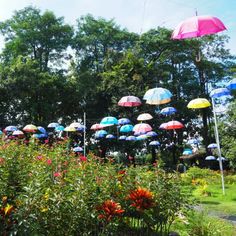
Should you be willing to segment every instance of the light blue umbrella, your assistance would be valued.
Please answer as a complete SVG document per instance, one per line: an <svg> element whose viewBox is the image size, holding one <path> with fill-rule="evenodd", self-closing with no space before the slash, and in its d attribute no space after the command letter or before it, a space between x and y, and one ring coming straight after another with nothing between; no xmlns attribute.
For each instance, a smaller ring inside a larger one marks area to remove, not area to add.
<svg viewBox="0 0 236 236"><path fill-rule="evenodd" d="M152 137L156 137L158 134L157 133L153 131L150 131L146 133L147 136Z"/></svg>
<svg viewBox="0 0 236 236"><path fill-rule="evenodd" d="M208 161L212 160L216 160L217 159L213 156L208 156L204 159Z"/></svg>
<svg viewBox="0 0 236 236"><path fill-rule="evenodd" d="M83 148L82 148L78 146L78 147L73 148L73 151L76 152L82 152L83 150Z"/></svg>
<svg viewBox="0 0 236 236"><path fill-rule="evenodd" d="M50 128L54 128L60 125L58 124L60 123L54 122L51 123L47 125L49 126L46 127Z"/></svg>
<svg viewBox="0 0 236 236"><path fill-rule="evenodd" d="M5 129L5 131L15 131L19 129L15 126L7 126Z"/></svg>
<svg viewBox="0 0 236 236"><path fill-rule="evenodd" d="M46 138L49 136L45 133L40 133L42 134L33 134L33 137L38 138L36 139Z"/></svg>
<svg viewBox="0 0 236 236"><path fill-rule="evenodd" d="M107 136L107 131L103 130L98 130L100 131L96 131L95 136L95 138L103 138L106 134Z"/></svg>
<svg viewBox="0 0 236 236"><path fill-rule="evenodd" d="M76 128L75 126L76 130L80 131L84 131L86 128L84 125L80 124L79 125L78 124Z"/></svg>
<svg viewBox="0 0 236 236"><path fill-rule="evenodd" d="M235 78L231 80L227 86L227 88L231 90L235 90L236 88L236 78Z"/></svg>
<svg viewBox="0 0 236 236"><path fill-rule="evenodd" d="M132 131L133 129L133 125L127 124L128 125L124 125L120 128L120 132L123 133L127 133Z"/></svg>
<svg viewBox="0 0 236 236"><path fill-rule="evenodd" d="M158 141L152 141L148 144L151 146L159 146L160 144L160 142Z"/></svg>
<svg viewBox="0 0 236 236"><path fill-rule="evenodd" d="M56 133L57 132L64 131L65 127L61 125L60 125L56 127L55 128Z"/></svg>
<svg viewBox="0 0 236 236"><path fill-rule="evenodd" d="M122 118L118 120L118 125L125 125L131 123L131 121L127 118Z"/></svg>
<svg viewBox="0 0 236 236"><path fill-rule="evenodd" d="M134 136L129 136L125 138L127 139L125 140L130 141L136 141L136 137Z"/></svg>
<svg viewBox="0 0 236 236"><path fill-rule="evenodd" d="M101 120L100 124L105 125L117 125L118 124L118 120L114 117L108 116L110 117L105 117Z"/></svg>
<svg viewBox="0 0 236 236"><path fill-rule="evenodd" d="M141 141L147 139L148 138L147 135L143 134L141 135L140 135L135 139Z"/></svg>
<svg viewBox="0 0 236 236"><path fill-rule="evenodd" d="M193 154L192 150L190 149L186 149L183 151L183 155L189 155Z"/></svg>
<svg viewBox="0 0 236 236"><path fill-rule="evenodd" d="M178 111L173 107L165 107L167 108L163 108L160 112L160 114L165 115L170 115L175 113Z"/></svg>
<svg viewBox="0 0 236 236"><path fill-rule="evenodd" d="M126 136L124 135L121 136L117 139L122 140L126 140Z"/></svg>
<svg viewBox="0 0 236 236"><path fill-rule="evenodd" d="M111 134L107 134L109 135L106 135L106 139L115 139L115 136Z"/></svg>
<svg viewBox="0 0 236 236"><path fill-rule="evenodd" d="M207 148L209 148L213 149L217 148L217 144L216 143L212 143L208 145Z"/></svg>
<svg viewBox="0 0 236 236"><path fill-rule="evenodd" d="M4 134L3 133L0 129L0 135Z"/></svg>
<svg viewBox="0 0 236 236"><path fill-rule="evenodd" d="M41 126L38 126L37 128L42 134L46 134L47 132L45 128Z"/></svg>
<svg viewBox="0 0 236 236"><path fill-rule="evenodd" d="M217 88L219 89L215 89L210 92L210 97L213 98L219 98L223 96L228 96L230 95L230 91L226 88Z"/></svg>

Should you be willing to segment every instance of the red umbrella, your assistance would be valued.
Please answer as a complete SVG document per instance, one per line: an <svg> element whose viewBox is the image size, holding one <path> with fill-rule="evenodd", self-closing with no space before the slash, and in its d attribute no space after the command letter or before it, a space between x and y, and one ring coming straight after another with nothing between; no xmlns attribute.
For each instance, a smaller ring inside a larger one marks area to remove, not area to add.
<svg viewBox="0 0 236 236"><path fill-rule="evenodd" d="M222 31L226 29L225 25L217 17L211 16L195 16L185 20L178 25L173 32L171 38L174 39L180 39L191 38L200 37L205 35L214 34Z"/></svg>
<svg viewBox="0 0 236 236"><path fill-rule="evenodd" d="M125 96L121 98L118 103L119 106L130 107L140 106L142 104L140 99L138 97L132 96Z"/></svg>
<svg viewBox="0 0 236 236"><path fill-rule="evenodd" d="M168 130L172 130L184 128L184 126L181 122L177 121L171 121L167 122L165 126L162 128Z"/></svg>

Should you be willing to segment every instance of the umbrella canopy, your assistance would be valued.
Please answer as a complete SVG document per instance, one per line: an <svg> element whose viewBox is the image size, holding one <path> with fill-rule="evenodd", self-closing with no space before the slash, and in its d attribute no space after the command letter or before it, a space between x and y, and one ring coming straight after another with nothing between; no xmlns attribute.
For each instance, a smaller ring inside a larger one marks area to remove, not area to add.
<svg viewBox="0 0 236 236"><path fill-rule="evenodd" d="M64 130L64 131L69 132L75 132L77 130L73 127L67 126Z"/></svg>
<svg viewBox="0 0 236 236"><path fill-rule="evenodd" d="M136 140L142 141L140 140L144 140L148 138L148 136L144 134L138 136L137 135Z"/></svg>
<svg viewBox="0 0 236 236"><path fill-rule="evenodd" d="M142 103L140 99L138 97L134 96L125 96L121 98L118 103L119 106L130 107L140 106Z"/></svg>
<svg viewBox="0 0 236 236"><path fill-rule="evenodd" d="M69 127L73 127L77 130L82 131L85 129L85 126L78 122L74 122L70 124Z"/></svg>
<svg viewBox="0 0 236 236"><path fill-rule="evenodd" d="M167 108L163 108L160 112L160 114L165 115L170 115L175 113L178 111L173 107L165 107Z"/></svg>
<svg viewBox="0 0 236 236"><path fill-rule="evenodd" d="M171 99L172 95L170 91L164 88L158 87L160 88L157 88L149 89L145 94L143 98L145 101L146 99L146 103L152 105L158 105L167 103L171 101Z"/></svg>
<svg viewBox="0 0 236 236"><path fill-rule="evenodd" d="M5 131L15 131L19 129L15 126L7 126L5 129Z"/></svg>
<svg viewBox="0 0 236 236"><path fill-rule="evenodd" d="M189 155L193 154L192 150L191 149L188 149L184 150L182 154L185 155Z"/></svg>
<svg viewBox="0 0 236 236"><path fill-rule="evenodd" d="M144 134L150 131L152 131L152 127L148 124L144 123L139 123L141 124L136 124L133 128L133 132L141 134Z"/></svg>
<svg viewBox="0 0 236 236"><path fill-rule="evenodd" d="M150 131L145 134L149 137L153 137L157 136L157 133L153 131Z"/></svg>
<svg viewBox="0 0 236 236"><path fill-rule="evenodd" d="M43 138L47 138L49 136L45 133L40 133L42 134L34 134L33 137L39 139Z"/></svg>
<svg viewBox="0 0 236 236"><path fill-rule="evenodd" d="M77 152L82 152L83 150L84 149L78 146L72 149L74 150L72 151Z"/></svg>
<svg viewBox="0 0 236 236"><path fill-rule="evenodd" d="M117 139L122 140L126 140L126 136L124 135L121 136Z"/></svg>
<svg viewBox="0 0 236 236"><path fill-rule="evenodd" d="M215 89L210 92L210 97L213 98L219 98L223 96L228 96L230 95L230 91L226 88L217 88L219 89Z"/></svg>
<svg viewBox="0 0 236 236"><path fill-rule="evenodd" d="M199 141L196 139L189 139L187 142L187 144L191 144L189 145L195 144L199 144Z"/></svg>
<svg viewBox="0 0 236 236"><path fill-rule="evenodd" d="M227 86L227 88L231 90L235 90L236 88L236 78L235 78L231 80Z"/></svg>
<svg viewBox="0 0 236 236"><path fill-rule="evenodd" d="M167 125L167 123L163 123L158 127L161 129L165 129Z"/></svg>
<svg viewBox="0 0 236 236"><path fill-rule="evenodd" d="M189 108L194 109L198 109L205 108L211 106L210 102L206 99L204 98L196 98L198 99L194 99L189 102L187 106Z"/></svg>
<svg viewBox="0 0 236 236"><path fill-rule="evenodd" d="M56 133L57 132L64 131L65 129L65 127L61 125L60 125L56 127L55 128Z"/></svg>
<svg viewBox="0 0 236 236"><path fill-rule="evenodd" d="M28 132L36 132L38 128L34 125L33 124L30 124L26 125L23 129L23 131Z"/></svg>
<svg viewBox="0 0 236 236"><path fill-rule="evenodd" d="M215 160L217 159L213 156L208 156L204 159L207 160L209 161L210 160Z"/></svg>
<svg viewBox="0 0 236 236"><path fill-rule="evenodd" d="M108 116L110 117L105 117L101 120L100 124L105 125L117 125L118 124L118 120L114 117L112 117Z"/></svg>
<svg viewBox="0 0 236 236"><path fill-rule="evenodd" d="M163 128L167 130L172 130L184 128L184 126L181 122L177 121L170 121L168 122L167 122L165 127Z"/></svg>
<svg viewBox="0 0 236 236"><path fill-rule="evenodd" d="M95 123L97 124L93 124L90 129L93 130L99 130L104 128L105 126L101 124Z"/></svg>
<svg viewBox="0 0 236 236"><path fill-rule="evenodd" d="M217 18L218 17L210 16L206 16L195 16L187 19L180 23L174 30L171 37L173 39L180 39L191 38L200 37L206 35L213 34L226 30L226 28L222 22L222 21Z"/></svg>
<svg viewBox="0 0 236 236"><path fill-rule="evenodd" d="M47 133L46 129L44 128L45 127L39 126L37 128L40 132L45 134L46 133Z"/></svg>
<svg viewBox="0 0 236 236"><path fill-rule="evenodd" d="M149 120L153 119L152 115L151 115L148 113L142 113L144 114L140 114L137 118L138 121L142 121Z"/></svg>
<svg viewBox="0 0 236 236"><path fill-rule="evenodd" d="M126 125L125 125L120 128L120 132L125 133L127 133L133 131L134 126L132 125L128 124Z"/></svg>
<svg viewBox="0 0 236 236"><path fill-rule="evenodd" d="M106 135L106 139L115 139L115 136L111 134L107 134L109 135Z"/></svg>
<svg viewBox="0 0 236 236"><path fill-rule="evenodd" d="M160 142L158 141L152 141L148 144L151 146L159 146L160 144Z"/></svg>
<svg viewBox="0 0 236 236"><path fill-rule="evenodd" d="M216 143L212 143L208 145L207 148L209 148L213 149L217 148L217 144Z"/></svg>
<svg viewBox="0 0 236 236"><path fill-rule="evenodd" d="M221 157L222 162L223 161L227 161L228 160L224 157ZM219 161L220 160L219 157L215 160Z"/></svg>
<svg viewBox="0 0 236 236"><path fill-rule="evenodd" d="M23 132L19 130L14 130L16 131L13 131L12 135L18 136L23 135L25 134Z"/></svg>
<svg viewBox="0 0 236 236"><path fill-rule="evenodd" d="M109 133L106 132L108 131L102 130L98 130L100 131L96 131L95 136L95 138L102 138Z"/></svg>
<svg viewBox="0 0 236 236"><path fill-rule="evenodd" d="M60 123L54 122L51 123L47 125L49 126L46 127L50 128L54 128L60 125L58 124Z"/></svg>
<svg viewBox="0 0 236 236"><path fill-rule="evenodd" d="M134 136L128 136L128 138L127 136L125 140L130 141L136 141L136 137Z"/></svg>
<svg viewBox="0 0 236 236"><path fill-rule="evenodd" d="M118 125L123 125L131 123L131 121L127 118L122 118L118 120Z"/></svg>

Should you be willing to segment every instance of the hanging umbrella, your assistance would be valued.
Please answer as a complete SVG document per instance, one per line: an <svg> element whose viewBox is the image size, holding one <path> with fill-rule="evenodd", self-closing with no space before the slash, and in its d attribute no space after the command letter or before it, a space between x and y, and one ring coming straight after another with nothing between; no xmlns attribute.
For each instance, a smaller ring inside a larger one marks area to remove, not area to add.
<svg viewBox="0 0 236 236"><path fill-rule="evenodd" d="M110 117L105 117L101 120L100 124L105 125L117 125L118 124L118 120L114 117L112 117L108 116Z"/></svg>
<svg viewBox="0 0 236 236"><path fill-rule="evenodd" d="M69 127L74 127L76 130L80 131L84 131L85 130L85 126L78 122L74 122L70 124Z"/></svg>
<svg viewBox="0 0 236 236"><path fill-rule="evenodd" d="M142 113L144 114L140 114L137 118L138 121L142 121L149 120L153 119L152 115L151 115L148 113Z"/></svg>
<svg viewBox="0 0 236 236"><path fill-rule="evenodd" d="M55 128L56 133L57 132L64 131L65 129L65 127L61 125L60 125L56 127Z"/></svg>
<svg viewBox="0 0 236 236"><path fill-rule="evenodd" d="M207 148L216 149L217 148L217 144L216 143L212 143L208 145Z"/></svg>
<svg viewBox="0 0 236 236"><path fill-rule="evenodd" d="M187 144L191 144L189 145L195 144L199 144L199 141L196 139L189 139L187 142Z"/></svg>
<svg viewBox="0 0 236 236"><path fill-rule="evenodd" d="M36 132L37 131L37 127L36 126L32 124L30 124L26 125L23 129L23 131L28 132Z"/></svg>
<svg viewBox="0 0 236 236"><path fill-rule="evenodd" d="M109 135L106 135L106 139L115 139L115 136L111 134L107 134Z"/></svg>
<svg viewBox="0 0 236 236"><path fill-rule="evenodd" d="M208 156L204 159L208 161L211 160L215 160L217 159L213 156Z"/></svg>
<svg viewBox="0 0 236 236"><path fill-rule="evenodd" d="M158 127L161 129L165 129L167 125L167 123L163 123Z"/></svg>
<svg viewBox="0 0 236 236"><path fill-rule="evenodd" d="M174 130L184 128L184 126L181 122L177 121L170 121L168 122L167 122L165 127L164 128L164 129L169 130Z"/></svg>
<svg viewBox="0 0 236 236"><path fill-rule="evenodd" d="M24 133L20 130L16 130L14 131L13 131L12 135L19 136L24 135Z"/></svg>
<svg viewBox="0 0 236 236"><path fill-rule="evenodd" d="M206 35L213 34L226 30L226 28L222 22L216 17L212 16L195 16L185 20L178 25L173 32L171 38L174 39L182 39L200 37Z"/></svg>
<svg viewBox="0 0 236 236"><path fill-rule="evenodd" d="M160 144L160 142L156 141L152 141L148 144L151 146L159 146Z"/></svg>
<svg viewBox="0 0 236 236"><path fill-rule="evenodd" d="M100 131L96 131L95 136L95 138L101 138L106 137L104 136L108 134L107 131L103 130L98 130Z"/></svg>
<svg viewBox="0 0 236 236"><path fill-rule="evenodd" d="M157 136L157 133L153 131L150 131L145 134L149 137L153 137Z"/></svg>
<svg viewBox="0 0 236 236"><path fill-rule="evenodd" d="M50 128L54 128L60 125L58 124L60 123L54 122L51 123L47 125L49 126L46 127Z"/></svg>
<svg viewBox="0 0 236 236"><path fill-rule="evenodd" d="M165 115L171 115L177 112L177 110L173 107L165 107L167 108L163 108L160 112L160 114Z"/></svg>
<svg viewBox="0 0 236 236"><path fill-rule="evenodd" d="M3 130L8 131L15 131L19 129L15 126L8 126Z"/></svg>
<svg viewBox="0 0 236 236"><path fill-rule="evenodd" d="M131 123L131 121L127 118L122 118L118 120L118 125L123 125Z"/></svg>
<svg viewBox="0 0 236 236"><path fill-rule="evenodd" d="M148 138L147 135L143 134L138 136L137 135L136 140L137 140L141 141L147 139Z"/></svg>
<svg viewBox="0 0 236 236"><path fill-rule="evenodd" d="M78 146L72 149L74 150L72 151L77 152L82 152L83 150L84 149Z"/></svg>
<svg viewBox="0 0 236 236"><path fill-rule="evenodd" d="M198 99L194 99L189 102L187 106L188 108L197 109L205 108L211 106L210 102L206 99L204 98L196 98Z"/></svg>
<svg viewBox="0 0 236 236"><path fill-rule="evenodd" d="M160 88L157 88L149 89L145 94L143 98L145 101L146 99L146 103L152 105L158 105L167 103L171 101L171 99L172 95L170 91L164 88L158 87Z"/></svg>
<svg viewBox="0 0 236 236"><path fill-rule="evenodd" d="M227 160L225 157L221 157L222 162L223 161L227 161ZM219 157L215 160L220 161Z"/></svg>
<svg viewBox="0 0 236 236"><path fill-rule="evenodd" d="M45 133L40 133L42 134L34 134L33 137L39 139L43 138L47 138L49 136Z"/></svg>
<svg viewBox="0 0 236 236"><path fill-rule="evenodd" d="M132 131L134 127L133 125L128 124L126 125L125 125L120 128L120 132L123 133L127 133Z"/></svg>
<svg viewBox="0 0 236 236"><path fill-rule="evenodd" d="M193 153L191 149L185 149L182 154L185 155L189 155L193 154Z"/></svg>
<svg viewBox="0 0 236 236"><path fill-rule="evenodd" d="M136 124L133 128L133 132L137 133L144 134L150 131L152 131L152 127L148 124L144 123L139 123L141 124Z"/></svg>
<svg viewBox="0 0 236 236"><path fill-rule="evenodd" d="M134 136L129 136L125 138L127 139L125 140L130 141L136 141L136 137Z"/></svg>
<svg viewBox="0 0 236 236"><path fill-rule="evenodd" d="M104 128L106 126L101 124L95 123L97 124L93 124L90 129L93 130L99 130Z"/></svg>
<svg viewBox="0 0 236 236"><path fill-rule="evenodd" d="M235 90L236 88L236 78L235 78L231 80L227 86L227 88L231 90Z"/></svg>
<svg viewBox="0 0 236 236"><path fill-rule="evenodd" d="M73 127L67 126L64 130L64 131L69 132L75 132L77 130Z"/></svg>
<svg viewBox="0 0 236 236"><path fill-rule="evenodd" d="M124 135L121 136L117 139L122 140L126 140L126 136Z"/></svg>
<svg viewBox="0 0 236 236"><path fill-rule="evenodd" d="M46 133L47 133L46 129L44 128L45 127L39 126L37 128L40 132L45 134Z"/></svg>
<svg viewBox="0 0 236 236"><path fill-rule="evenodd" d="M219 89L215 89L210 92L210 97L213 98L219 98L224 96L228 96L230 95L230 91L226 88L217 88Z"/></svg>
<svg viewBox="0 0 236 236"><path fill-rule="evenodd" d="M118 103L119 106L130 107L140 106L142 104L140 99L138 97L132 96L125 96L121 98Z"/></svg>

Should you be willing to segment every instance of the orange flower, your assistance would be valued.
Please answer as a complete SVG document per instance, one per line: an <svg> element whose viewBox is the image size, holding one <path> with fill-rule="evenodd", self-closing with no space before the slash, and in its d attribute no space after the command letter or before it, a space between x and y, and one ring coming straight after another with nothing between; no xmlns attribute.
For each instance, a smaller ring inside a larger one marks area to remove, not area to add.
<svg viewBox="0 0 236 236"><path fill-rule="evenodd" d="M154 204L153 195L151 192L144 188L142 188L138 187L138 189L131 191L127 198L127 199L131 201L131 206L136 208L138 210L143 211L143 210L152 208Z"/></svg>
<svg viewBox="0 0 236 236"><path fill-rule="evenodd" d="M103 212L98 216L99 219L103 219L108 222L109 222L116 216L121 216L121 215L124 211L121 207L119 203L117 203L112 200L106 200L101 206L96 209Z"/></svg>

